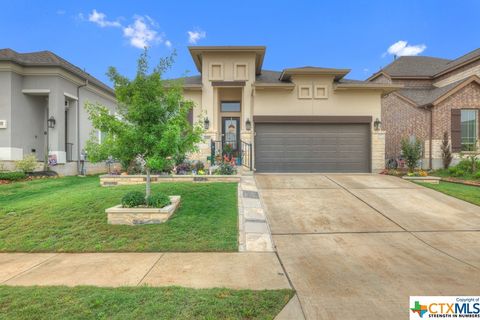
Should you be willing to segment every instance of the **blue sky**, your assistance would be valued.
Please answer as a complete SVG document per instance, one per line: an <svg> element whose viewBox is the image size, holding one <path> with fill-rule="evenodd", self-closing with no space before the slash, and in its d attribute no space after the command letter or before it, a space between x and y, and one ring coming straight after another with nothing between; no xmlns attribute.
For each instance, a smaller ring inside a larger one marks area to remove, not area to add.
<svg viewBox="0 0 480 320"><path fill-rule="evenodd" d="M393 60L392 54L416 54L449 58L454 58L480 47L480 32L477 25L480 20L480 1L376 1L245 1L41 1L12 1L3 1L0 16L0 48L8 47L20 52L51 50L103 81L109 83L105 73L109 65L117 67L121 73L130 76L134 75L137 58L144 44L149 45L152 62L176 49L178 55L175 66L166 76L171 77L182 76L187 70L192 75L197 73L187 49L187 45L263 45L268 46L263 69L280 70L287 67L310 65L353 69L348 78L364 79Z"/></svg>

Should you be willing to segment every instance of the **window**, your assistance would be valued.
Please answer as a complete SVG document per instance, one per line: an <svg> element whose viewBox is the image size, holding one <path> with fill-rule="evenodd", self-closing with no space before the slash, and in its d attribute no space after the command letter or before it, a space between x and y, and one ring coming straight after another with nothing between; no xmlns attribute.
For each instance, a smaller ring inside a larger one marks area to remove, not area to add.
<svg viewBox="0 0 480 320"><path fill-rule="evenodd" d="M478 114L477 110L461 110L461 151L475 151L478 139L477 132Z"/></svg>
<svg viewBox="0 0 480 320"><path fill-rule="evenodd" d="M241 108L240 102L221 102L221 112L240 112Z"/></svg>

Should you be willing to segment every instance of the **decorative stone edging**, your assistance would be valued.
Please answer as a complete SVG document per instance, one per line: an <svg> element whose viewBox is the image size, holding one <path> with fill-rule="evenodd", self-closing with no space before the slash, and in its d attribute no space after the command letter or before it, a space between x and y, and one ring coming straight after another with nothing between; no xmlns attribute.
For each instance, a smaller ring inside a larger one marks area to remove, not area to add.
<svg viewBox="0 0 480 320"><path fill-rule="evenodd" d="M239 251L262 252L274 252L273 247L270 230L263 207L259 198L258 190L253 176L242 176L239 184L238 185L238 201L239 223Z"/></svg>
<svg viewBox="0 0 480 320"><path fill-rule="evenodd" d="M124 225L158 224L167 221L172 216L179 206L181 198L181 196L169 196L171 204L161 208L144 208L140 207L132 208L123 208L122 205L119 205L106 209L107 216L109 224Z"/></svg>
<svg viewBox="0 0 480 320"><path fill-rule="evenodd" d="M439 184L439 182L441 179L440 177L430 176L423 177L419 176L403 176L402 179L410 181L427 183L434 184Z"/></svg>
<svg viewBox="0 0 480 320"><path fill-rule="evenodd" d="M241 176L239 175L151 175L151 183L174 182L240 182ZM146 181L146 175L100 175L100 185L106 187L110 186L144 184Z"/></svg>

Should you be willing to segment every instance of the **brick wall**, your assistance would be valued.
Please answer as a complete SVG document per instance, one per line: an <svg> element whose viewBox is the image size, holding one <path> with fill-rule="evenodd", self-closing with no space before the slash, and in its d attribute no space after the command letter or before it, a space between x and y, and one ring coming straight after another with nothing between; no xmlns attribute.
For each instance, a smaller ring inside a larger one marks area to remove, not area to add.
<svg viewBox="0 0 480 320"><path fill-rule="evenodd" d="M433 120L434 124L433 131L433 139L437 139L442 140L444 131L450 132L451 122L450 124L451 113L451 109L474 108L480 109L480 86L476 83L471 83L449 97L437 105L433 109Z"/></svg>
<svg viewBox="0 0 480 320"><path fill-rule="evenodd" d="M385 155L386 159L399 156L401 148L400 140L407 137L412 135L424 141L429 138L429 112L423 109L417 108L394 94L390 94L382 98L382 128L386 131L385 142Z"/></svg>

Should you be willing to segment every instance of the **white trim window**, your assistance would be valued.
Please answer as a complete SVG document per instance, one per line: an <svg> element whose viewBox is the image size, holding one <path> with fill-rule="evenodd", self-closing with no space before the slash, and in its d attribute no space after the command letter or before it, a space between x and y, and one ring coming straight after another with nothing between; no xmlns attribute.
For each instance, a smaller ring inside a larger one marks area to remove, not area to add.
<svg viewBox="0 0 480 320"><path fill-rule="evenodd" d="M477 151L478 135L478 110L472 109L461 109L461 147L462 151Z"/></svg>

